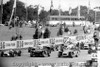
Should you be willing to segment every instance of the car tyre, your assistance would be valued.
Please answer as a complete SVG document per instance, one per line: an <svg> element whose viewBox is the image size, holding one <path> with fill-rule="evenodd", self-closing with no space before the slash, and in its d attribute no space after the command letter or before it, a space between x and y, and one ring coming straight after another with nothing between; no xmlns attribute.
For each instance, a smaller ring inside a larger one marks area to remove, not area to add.
<svg viewBox="0 0 100 67"><path fill-rule="evenodd" d="M74 52L69 52L69 57L73 58L73 57L72 53Z"/></svg>
<svg viewBox="0 0 100 67"><path fill-rule="evenodd" d="M77 52L76 57L80 56L79 55L79 52Z"/></svg>
<svg viewBox="0 0 100 67"><path fill-rule="evenodd" d="M32 53L31 55L30 53L30 57L33 57Z"/></svg>
<svg viewBox="0 0 100 67"><path fill-rule="evenodd" d="M4 55L4 52L1 52L1 57L5 56Z"/></svg>
<svg viewBox="0 0 100 67"><path fill-rule="evenodd" d="M18 56L21 56L21 51L19 51L18 54Z"/></svg>
<svg viewBox="0 0 100 67"><path fill-rule="evenodd" d="M41 52L43 53L43 57L47 57L48 55L46 51Z"/></svg>
<svg viewBox="0 0 100 67"><path fill-rule="evenodd" d="M58 57L61 57L62 56L62 52L58 52Z"/></svg>

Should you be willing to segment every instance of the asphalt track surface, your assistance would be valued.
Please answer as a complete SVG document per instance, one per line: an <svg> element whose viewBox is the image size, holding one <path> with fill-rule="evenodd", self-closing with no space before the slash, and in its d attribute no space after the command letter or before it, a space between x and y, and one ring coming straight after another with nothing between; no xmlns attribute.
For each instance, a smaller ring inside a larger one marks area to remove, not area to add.
<svg viewBox="0 0 100 67"><path fill-rule="evenodd" d="M58 52L56 51L54 51L52 52L50 57L30 57L30 53L29 55L28 50L22 50L22 56L18 57L3 57L1 58L3 63L5 66L6 67L30 67L31 65L31 67L38 64L41 65L41 64L46 65L54 64L61 65L69 65L70 62L76 62L74 63L80 62L84 62L91 59L91 54L90 56L87 52L87 50L81 50L80 55L77 57L71 58L67 57L63 57L59 58L57 56Z"/></svg>

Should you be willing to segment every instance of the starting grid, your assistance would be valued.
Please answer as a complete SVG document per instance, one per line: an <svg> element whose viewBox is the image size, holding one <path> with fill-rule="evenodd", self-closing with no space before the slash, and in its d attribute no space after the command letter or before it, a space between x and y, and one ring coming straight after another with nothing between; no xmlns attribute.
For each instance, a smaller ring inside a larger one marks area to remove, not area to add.
<svg viewBox="0 0 100 67"><path fill-rule="evenodd" d="M4 50L15 49L22 49L30 47L35 47L39 45L46 46L57 45L64 44L68 45L66 44L69 40L70 41L74 43L81 42L85 42L92 43L94 39L93 38L93 34L89 34L87 35L83 35L73 36L69 36L57 37L53 38L41 39L37 39L23 40L9 41L1 41L0 44L0 50ZM49 64L49 66L45 64L38 64L36 65L38 66L33 66L37 64L34 64L28 65L30 64L22 66L23 67L70 67L70 63L68 64L62 63L61 65L57 64L59 65L55 64L51 65L53 64ZM72 67L86 67L87 62L86 61L84 62L72 63ZM99 62L95 62L97 63L94 63L93 67L95 67L100 66L99 64L98 66ZM97 54L93 54L92 53L91 58L97 58ZM20 67L20 64L17 64L16 66L16 64L12 67ZM23 65L22 63L21 65Z"/></svg>
<svg viewBox="0 0 100 67"><path fill-rule="evenodd" d="M89 42L90 40L90 44L93 40L93 35L91 34L87 34L89 35L83 35L73 36L69 36L57 37L53 38L41 39L37 39L23 40L9 41L0 41L0 50L4 50L15 49L19 49L31 47L36 47L37 45L48 46L54 45L65 44L69 41L74 42L72 43L83 42Z"/></svg>

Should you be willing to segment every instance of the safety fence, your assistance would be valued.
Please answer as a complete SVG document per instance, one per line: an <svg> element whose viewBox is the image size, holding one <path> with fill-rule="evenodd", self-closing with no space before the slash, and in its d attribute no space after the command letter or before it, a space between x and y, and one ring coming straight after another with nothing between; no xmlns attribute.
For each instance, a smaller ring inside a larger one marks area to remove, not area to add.
<svg viewBox="0 0 100 67"><path fill-rule="evenodd" d="M89 35L85 35L71 36L67 36L59 37L51 38L41 39L37 39L23 40L9 41L0 41L0 50L4 50L13 49L18 49L32 47L36 47L38 45L49 46L54 45L65 44L69 41L74 42L72 43L83 42L89 42L87 43L91 42L89 43L93 42L93 35L91 34L87 34Z"/></svg>

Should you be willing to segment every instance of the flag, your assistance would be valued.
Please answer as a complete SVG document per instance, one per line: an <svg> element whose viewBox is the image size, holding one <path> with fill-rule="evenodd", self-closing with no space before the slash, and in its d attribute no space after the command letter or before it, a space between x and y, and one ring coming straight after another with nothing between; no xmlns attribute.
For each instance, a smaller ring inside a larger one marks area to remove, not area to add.
<svg viewBox="0 0 100 67"><path fill-rule="evenodd" d="M51 14L53 7L53 1L51 0L50 12Z"/></svg>
<svg viewBox="0 0 100 67"><path fill-rule="evenodd" d="M90 0L88 3L88 9L87 14L89 14L90 10Z"/></svg>
<svg viewBox="0 0 100 67"><path fill-rule="evenodd" d="M80 18L80 4L78 7L78 12L77 15L78 13L78 18Z"/></svg>
<svg viewBox="0 0 100 67"><path fill-rule="evenodd" d="M1 3L0 11L1 9L0 14L0 24L2 24L2 20L3 12L3 0L1 0L0 5Z"/></svg>
<svg viewBox="0 0 100 67"><path fill-rule="evenodd" d="M72 12L72 8L70 6L69 10L69 14L73 13Z"/></svg>
<svg viewBox="0 0 100 67"><path fill-rule="evenodd" d="M44 7L43 7L39 5L37 6L38 12L38 16L40 14L43 9L44 11Z"/></svg>
<svg viewBox="0 0 100 67"><path fill-rule="evenodd" d="M25 8L27 9L27 6L29 5L25 4Z"/></svg>
<svg viewBox="0 0 100 67"><path fill-rule="evenodd" d="M16 0L14 0L14 3L13 8L16 8Z"/></svg>
<svg viewBox="0 0 100 67"><path fill-rule="evenodd" d="M59 16L61 16L61 5L59 3L59 9L58 7L59 12Z"/></svg>
<svg viewBox="0 0 100 67"><path fill-rule="evenodd" d="M12 18L14 14L14 10L16 7L16 0L14 0L14 2L12 12L9 22L9 26L12 20Z"/></svg>

